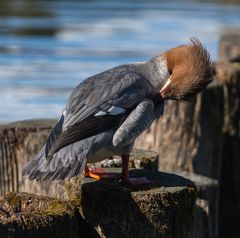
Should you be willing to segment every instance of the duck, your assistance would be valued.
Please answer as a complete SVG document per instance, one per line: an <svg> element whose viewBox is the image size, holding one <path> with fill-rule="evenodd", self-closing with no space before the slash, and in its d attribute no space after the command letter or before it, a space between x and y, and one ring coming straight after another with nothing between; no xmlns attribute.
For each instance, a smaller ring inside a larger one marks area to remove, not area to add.
<svg viewBox="0 0 240 238"><path fill-rule="evenodd" d="M90 77L81 82L72 92L60 117L56 124L52 129L44 146L34 158L26 164L22 172L22 176L27 176L31 180L63 180L84 174L88 176L97 179L112 177L100 169L90 170L87 164L101 161L114 155L122 156L122 171L120 177L120 182L137 185L150 182L145 178L129 178L128 162L130 153L137 137L163 115L165 100L175 100L182 101L187 100L203 90L212 81L211 72L212 63L208 51L197 38L191 38L188 44L178 46L161 53L147 61L120 65Z"/></svg>

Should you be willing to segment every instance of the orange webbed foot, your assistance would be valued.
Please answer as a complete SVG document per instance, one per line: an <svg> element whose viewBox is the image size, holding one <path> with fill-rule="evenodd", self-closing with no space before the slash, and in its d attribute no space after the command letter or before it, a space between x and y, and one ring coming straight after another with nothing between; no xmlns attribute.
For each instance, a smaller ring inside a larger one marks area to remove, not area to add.
<svg viewBox="0 0 240 238"><path fill-rule="evenodd" d="M98 180L105 179L115 179L119 178L119 174L118 173L114 173L106 172L103 170L99 168L93 169L90 170L86 165L85 170L85 176L88 177Z"/></svg>

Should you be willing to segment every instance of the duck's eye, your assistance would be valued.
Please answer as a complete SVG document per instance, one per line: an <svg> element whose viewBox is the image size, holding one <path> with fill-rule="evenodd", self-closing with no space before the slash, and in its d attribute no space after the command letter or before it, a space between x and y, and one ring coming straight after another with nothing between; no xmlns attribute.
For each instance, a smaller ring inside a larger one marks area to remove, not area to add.
<svg viewBox="0 0 240 238"><path fill-rule="evenodd" d="M174 85L172 85L171 88L171 90L175 90L176 86Z"/></svg>

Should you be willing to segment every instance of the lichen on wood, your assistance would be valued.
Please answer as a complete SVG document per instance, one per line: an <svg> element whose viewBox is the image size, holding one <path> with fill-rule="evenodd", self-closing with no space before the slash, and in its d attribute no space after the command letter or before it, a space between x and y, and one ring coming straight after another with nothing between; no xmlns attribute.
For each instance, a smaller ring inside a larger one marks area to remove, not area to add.
<svg viewBox="0 0 240 238"><path fill-rule="evenodd" d="M2 210L0 210L0 237L70 237L78 237L79 231L78 229L79 225L78 213L77 210L65 201L43 196L33 195L35 194L22 193L10 192L0 199L0 206Z"/></svg>

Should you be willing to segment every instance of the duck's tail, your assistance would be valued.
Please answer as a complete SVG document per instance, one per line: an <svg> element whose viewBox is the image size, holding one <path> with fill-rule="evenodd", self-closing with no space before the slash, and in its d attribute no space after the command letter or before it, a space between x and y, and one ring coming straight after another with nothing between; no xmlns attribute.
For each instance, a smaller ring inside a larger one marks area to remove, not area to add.
<svg viewBox="0 0 240 238"><path fill-rule="evenodd" d="M51 159L46 159L45 150L45 145L41 150L34 158L33 160L29 161L23 170L22 173L23 176L27 176L31 180L62 180L76 176L79 176L82 172L85 166L86 162L86 157L85 152L79 153L79 147L75 143L63 148L53 155Z"/></svg>

